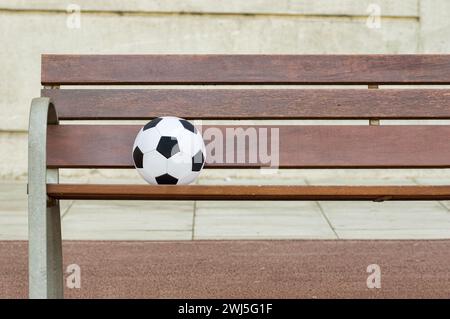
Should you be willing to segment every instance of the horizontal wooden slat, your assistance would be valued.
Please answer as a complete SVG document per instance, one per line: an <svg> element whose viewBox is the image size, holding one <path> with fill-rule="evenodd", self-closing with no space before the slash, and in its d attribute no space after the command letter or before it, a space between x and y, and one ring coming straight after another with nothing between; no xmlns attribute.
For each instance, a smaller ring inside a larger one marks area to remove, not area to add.
<svg viewBox="0 0 450 319"><path fill-rule="evenodd" d="M437 55L432 55L42 55L42 74L41 81L43 85L116 84L367 84L371 83L382 84L450 84L450 55Z"/></svg>
<svg viewBox="0 0 450 319"><path fill-rule="evenodd" d="M105 199L112 200L129 199L152 200L372 200L376 201L393 200L450 200L450 186L286 186L266 185L262 186L248 185L223 186L207 185L160 185L156 186L146 185L133 185L65 184L47 184L47 194L51 197L59 199Z"/></svg>
<svg viewBox="0 0 450 319"><path fill-rule="evenodd" d="M225 89L195 89L109 90L105 89L95 90L77 90L43 89L40 96L50 97L55 105L60 120L107 119L149 119L161 116L175 116L191 119L360 119L364 118L393 119L450 119L450 89L398 89L378 90L356 89L266 89L262 90L240 89L235 90Z"/></svg>
<svg viewBox="0 0 450 319"><path fill-rule="evenodd" d="M389 167L396 168L450 168L450 126L442 125L402 126L279 126L279 167L284 168L385 168ZM136 125L52 125L48 127L47 148L47 166L52 167L75 168L132 168L131 150L136 135L141 127ZM206 167L258 167L266 165L259 155L255 163L240 163L208 163ZM238 148L239 143L234 143L236 147L226 146L224 153L248 154L248 142ZM220 137L210 135L207 139L216 140L222 138L225 146L226 126L217 126ZM261 128L267 128L269 140L274 138L274 144L278 139L269 133L277 127L268 126L254 127L257 133L265 132ZM205 126L202 133L214 133L211 128ZM230 130L236 128L229 125ZM241 127L244 131L248 127Z"/></svg>

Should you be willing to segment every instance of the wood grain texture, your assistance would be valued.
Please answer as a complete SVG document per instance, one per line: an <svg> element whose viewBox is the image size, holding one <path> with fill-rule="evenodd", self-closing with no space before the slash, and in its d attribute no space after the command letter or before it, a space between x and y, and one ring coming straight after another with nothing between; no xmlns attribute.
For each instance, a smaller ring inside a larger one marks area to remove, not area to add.
<svg viewBox="0 0 450 319"><path fill-rule="evenodd" d="M151 119L160 116L176 116L188 119L367 119L371 118L384 119L450 119L450 89L390 89L384 90L348 89L241 89L234 90L226 89L157 89L147 90L143 89L115 90L102 89L96 90L84 89L76 90L46 89L41 92L41 96L50 97L56 106L59 120Z"/></svg>
<svg viewBox="0 0 450 319"><path fill-rule="evenodd" d="M47 196L59 199L92 199L115 200L126 199L149 200L371 200L375 201L396 200L450 200L450 186L302 186L268 185L261 186L247 185L177 185L160 185L156 186L146 185L69 184L47 184Z"/></svg>
<svg viewBox="0 0 450 319"><path fill-rule="evenodd" d="M438 125L408 126L404 125L396 126L316 126L279 126L279 139L274 135L267 135L274 142L279 141L279 168L450 168L450 126ZM47 166L66 168L133 168L131 155L134 139L141 126L133 125L50 125L48 129L47 144ZM234 147L229 144L225 149L224 161L227 153L246 154L244 163L237 162L236 157L232 163L207 163L207 167L213 168L242 167L259 167L268 165L258 156L255 163L249 163L249 143L239 145L235 140ZM202 129L207 145L218 136L210 136L206 139L205 133L221 133L220 139L225 143L226 129L235 130L236 126L216 126L217 131L213 132L210 127L204 126ZM270 134L272 126L255 126L256 132L263 132L265 127ZM212 160L211 156L207 153L207 161Z"/></svg>
<svg viewBox="0 0 450 319"><path fill-rule="evenodd" d="M450 55L439 54L415 55L401 55L396 55L42 55L41 81L43 85L116 84L372 84L450 84Z"/></svg>

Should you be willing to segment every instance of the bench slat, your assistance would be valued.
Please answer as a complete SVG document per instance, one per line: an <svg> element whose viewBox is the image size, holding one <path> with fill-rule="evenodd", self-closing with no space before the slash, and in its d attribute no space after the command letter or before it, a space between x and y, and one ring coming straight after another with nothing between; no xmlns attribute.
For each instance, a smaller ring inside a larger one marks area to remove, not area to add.
<svg viewBox="0 0 450 319"><path fill-rule="evenodd" d="M450 84L450 55L441 54L417 55L410 55L42 55L41 81L43 85L118 84L371 84Z"/></svg>
<svg viewBox="0 0 450 319"><path fill-rule="evenodd" d="M450 168L450 125L435 125L363 126L359 125L347 126L279 126L279 167L284 168ZM131 149L136 135L141 126L133 125L50 125L48 129L47 144L47 166L66 168L132 168ZM228 163L206 164L209 168L244 167L254 167L267 166L258 157L256 163ZM222 136L226 136L226 127L234 130L235 126L217 126ZM237 150L230 147L225 151L247 152L249 143L245 143L244 148ZM261 128L267 128L269 133L273 127L269 126L256 127L257 132L262 132ZM203 126L203 133L210 133L209 127Z"/></svg>
<svg viewBox="0 0 450 319"><path fill-rule="evenodd" d="M73 184L47 184L47 196L59 199L91 199L114 200L126 199L147 200L373 200L377 201L390 200L450 200L450 186L306 186L266 185L262 186L248 185L186 185L173 186L167 185L152 186L148 185L131 185Z"/></svg>
<svg viewBox="0 0 450 319"><path fill-rule="evenodd" d="M44 89L40 96L50 97L56 106L58 117L62 120L150 119L160 116L175 116L191 119L355 119L377 118L382 119L450 119L450 89L400 89L378 90L356 89L255 89L240 89L236 90L224 89L157 89L147 90L143 89L115 90L102 89L96 90L85 89L75 90Z"/></svg>

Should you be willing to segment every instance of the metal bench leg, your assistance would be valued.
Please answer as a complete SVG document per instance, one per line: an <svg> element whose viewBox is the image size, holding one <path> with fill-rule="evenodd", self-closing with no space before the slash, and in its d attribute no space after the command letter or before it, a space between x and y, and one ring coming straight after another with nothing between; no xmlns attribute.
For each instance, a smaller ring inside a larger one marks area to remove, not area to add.
<svg viewBox="0 0 450 319"><path fill-rule="evenodd" d="M60 212L58 200L49 199L46 194L46 183L58 183L58 170L46 168L46 132L47 124L57 124L57 119L55 111L48 98L33 99L30 113L28 161L29 169L28 187L29 259L29 298L63 298L63 290L62 255Z"/></svg>

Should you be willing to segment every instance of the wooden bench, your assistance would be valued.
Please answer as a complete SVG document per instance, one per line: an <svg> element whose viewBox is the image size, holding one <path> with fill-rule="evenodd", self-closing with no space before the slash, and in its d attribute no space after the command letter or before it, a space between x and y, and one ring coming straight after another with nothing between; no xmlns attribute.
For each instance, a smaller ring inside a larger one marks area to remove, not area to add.
<svg viewBox="0 0 450 319"><path fill-rule="evenodd" d="M450 200L450 186L301 186L249 185L229 186L199 185L179 186L64 184L58 183L58 170L66 168L133 168L131 150L139 125L62 124L58 121L87 120L149 120L155 117L171 115L188 119L221 120L241 119L260 120L324 119L329 120L367 120L367 125L288 125L279 125L279 168L450 168L450 125L379 125L379 120L450 119L450 90L426 88L377 89L379 85L437 85L450 84L450 55L116 55L43 55L42 60L42 97L32 100L29 131L29 297L54 298L63 296L62 252L59 199L210 200ZM60 89L65 85L165 85L165 88L135 89L124 87L120 89ZM259 168L263 164L258 161L254 163L207 163L205 168ZM249 85L335 85L335 88L253 88ZM245 88L201 88L197 86L176 88L172 85L246 85ZM338 85L360 85L344 89ZM247 145L238 151L249 151ZM216 126L222 130L230 125Z"/></svg>

